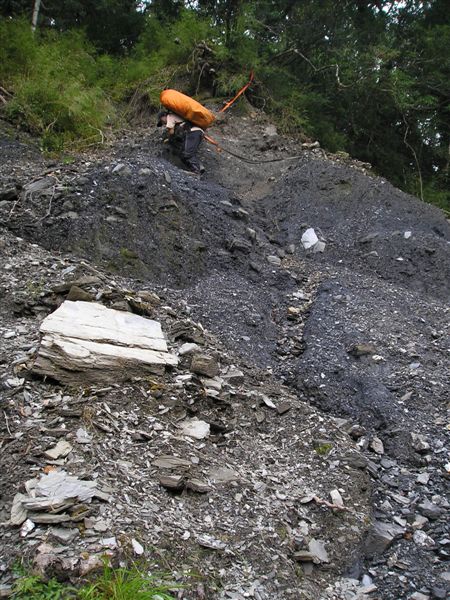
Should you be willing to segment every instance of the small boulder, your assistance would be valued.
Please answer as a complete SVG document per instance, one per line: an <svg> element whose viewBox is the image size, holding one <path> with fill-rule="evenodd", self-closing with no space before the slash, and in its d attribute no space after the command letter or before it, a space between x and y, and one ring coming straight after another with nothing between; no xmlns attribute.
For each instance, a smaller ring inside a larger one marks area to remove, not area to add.
<svg viewBox="0 0 450 600"><path fill-rule="evenodd" d="M218 363L215 359L208 355L204 354L195 354L192 359L190 368L192 372L201 375L211 378L215 377L219 372L219 367Z"/></svg>
<svg viewBox="0 0 450 600"><path fill-rule="evenodd" d="M365 553L367 557L371 558L376 555L381 553L388 549L394 540L402 536L404 531L403 528L392 523L387 523L379 521L376 521L373 526L365 542Z"/></svg>
<svg viewBox="0 0 450 600"><path fill-rule="evenodd" d="M415 451L419 453L426 453L429 449L430 451L430 445L426 440L425 436L419 434L413 433L411 433L411 435L412 445Z"/></svg>
<svg viewBox="0 0 450 600"><path fill-rule="evenodd" d="M92 295L84 290L80 287L73 285L70 289L66 299L70 301L85 301L89 302L94 299Z"/></svg>

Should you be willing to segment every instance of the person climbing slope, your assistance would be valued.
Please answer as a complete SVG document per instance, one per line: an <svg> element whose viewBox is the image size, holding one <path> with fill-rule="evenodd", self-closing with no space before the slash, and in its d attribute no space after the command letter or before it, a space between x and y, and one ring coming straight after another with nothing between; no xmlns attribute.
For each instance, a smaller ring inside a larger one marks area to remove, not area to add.
<svg viewBox="0 0 450 600"><path fill-rule="evenodd" d="M202 175L205 170L197 155L199 148L204 136L204 132L202 128L184 119L178 115L168 110L163 110L158 113L158 118L157 127L165 126L166 130L166 138L189 171Z"/></svg>

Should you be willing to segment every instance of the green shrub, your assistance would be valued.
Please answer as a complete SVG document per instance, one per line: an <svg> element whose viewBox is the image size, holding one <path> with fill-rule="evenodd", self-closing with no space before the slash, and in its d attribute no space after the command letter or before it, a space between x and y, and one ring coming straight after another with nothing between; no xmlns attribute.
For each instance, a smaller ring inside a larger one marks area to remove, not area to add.
<svg viewBox="0 0 450 600"><path fill-rule="evenodd" d="M28 574L23 574L16 582L13 588L12 599L15 600L71 600L77 598L77 593L75 588L63 584L53 579L45 581L39 576Z"/></svg>
<svg viewBox="0 0 450 600"><path fill-rule="evenodd" d="M18 74L27 75L31 72L35 59L38 47L35 39L32 34L29 24L22 20L0 20L0 84L7 88L12 86Z"/></svg>
<svg viewBox="0 0 450 600"><path fill-rule="evenodd" d="M29 574L22 571L21 575L16 581L12 591L12 600L175 600L169 591L178 588L163 575L149 575L135 567L114 569L106 561L102 573L91 583L86 584L79 588L61 583L54 579L46 581L40 576Z"/></svg>
<svg viewBox="0 0 450 600"><path fill-rule="evenodd" d="M8 65L1 67L3 75L14 95L4 108L6 117L41 137L44 149L51 151L59 151L68 146L81 147L94 142L99 142L102 136L101 129L116 119L116 113L112 104L99 86L95 84L97 68L94 50L86 41L82 33L76 32L61 34L51 33L34 40L28 35L29 25L23 22L8 21L2 24L2 32L6 32L0 43L0 53Z"/></svg>

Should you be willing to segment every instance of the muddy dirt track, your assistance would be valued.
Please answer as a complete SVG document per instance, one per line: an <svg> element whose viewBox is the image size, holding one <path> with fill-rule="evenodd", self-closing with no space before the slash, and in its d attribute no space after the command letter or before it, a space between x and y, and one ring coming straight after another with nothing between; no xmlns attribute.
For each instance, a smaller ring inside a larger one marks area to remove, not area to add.
<svg viewBox="0 0 450 600"><path fill-rule="evenodd" d="M292 397L333 422L347 438L347 452L357 451L362 463L352 466L370 477L370 524L354 533L351 549L331 574L317 565L294 582L294 569L288 568L284 576L291 586L272 584L261 587L260 597L295 598L302 597L340 598L367 597L394 600L402 598L446 598L449 584L448 480L449 476L449 338L450 226L443 213L396 189L357 162L302 147L293 140L279 136L273 127L256 116L230 118L218 124L213 136L226 147L255 160L300 155L296 160L250 165L205 146L201 153L208 172L201 181L181 171L162 147L153 129L123 137L102 153L64 165L48 163L25 143L4 137L2 143L5 159L0 171L2 195L0 220L6 236L17 236L40 247L49 256L86 259L110 279L150 288L194 321L201 323L240 365L285 387ZM230 582L243 577L232 566L223 592L211 592L211 597L239 597L249 589ZM306 251L300 238L311 227L325 244L323 252ZM299 419L288 426L283 445L303 427ZM5 237L4 260L13 252L12 238ZM353 492L364 504L365 492L359 481ZM10 290L4 293L4 319L8 318ZM316 579L317 588L305 586L303 577ZM241 540L253 534L242 527ZM268 570L267 557L256 560ZM255 453L253 470L262 458ZM324 469L338 468L330 460ZM288 469L293 477L295 459ZM303 460L299 449L299 470Z"/></svg>

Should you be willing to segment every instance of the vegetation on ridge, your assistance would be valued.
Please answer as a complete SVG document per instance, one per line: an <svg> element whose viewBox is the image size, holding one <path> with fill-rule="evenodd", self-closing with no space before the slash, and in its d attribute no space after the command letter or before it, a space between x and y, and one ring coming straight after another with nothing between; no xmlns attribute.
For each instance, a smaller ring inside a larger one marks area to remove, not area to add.
<svg viewBox="0 0 450 600"><path fill-rule="evenodd" d="M35 36L29 25L33 2L29 0L10 0L1 6L0 39L0 105L6 118L42 137L44 149L53 151L99 143L108 129L157 108L159 91L164 86L178 87L201 98L230 96L245 83L252 68L257 76L247 96L253 105L268 112L283 131L319 139L323 147L331 151L344 150L361 160L370 162L378 172L403 189L444 207L450 207L450 4L445 0L408 0L400 3L381 0L344 0L337 11L333 0L314 1L266 0L256 3L247 0L151 1L125 0L47 0L41 10Z"/></svg>

